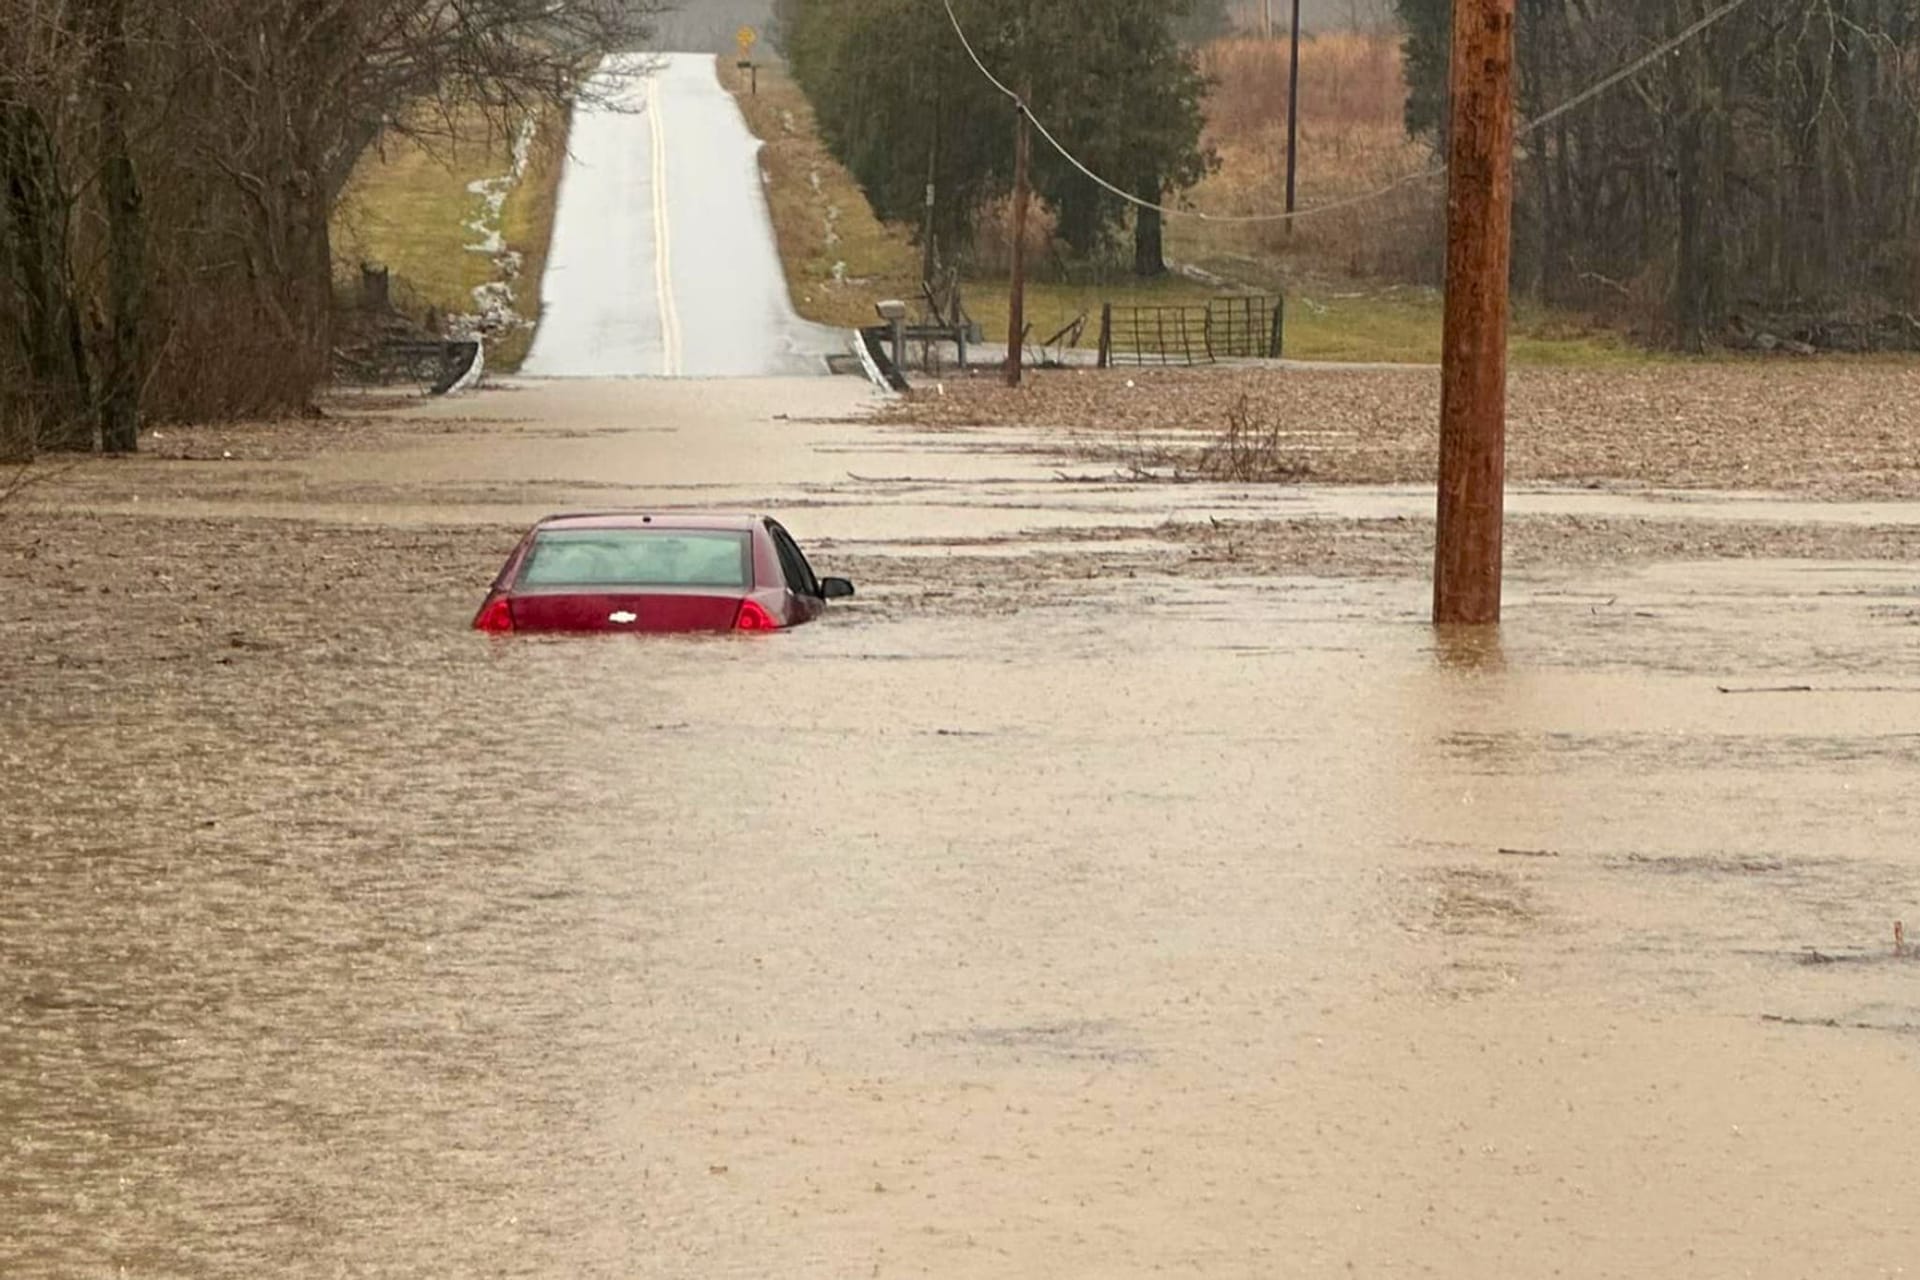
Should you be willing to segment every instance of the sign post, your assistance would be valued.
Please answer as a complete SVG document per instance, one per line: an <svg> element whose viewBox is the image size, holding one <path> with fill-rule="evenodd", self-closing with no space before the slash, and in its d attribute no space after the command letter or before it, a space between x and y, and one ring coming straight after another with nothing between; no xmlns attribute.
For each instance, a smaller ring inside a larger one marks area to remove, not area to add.
<svg viewBox="0 0 1920 1280"><path fill-rule="evenodd" d="M759 39L756 31L751 25L743 25L736 34L740 55L737 67L750 72L750 94L757 97L757 66L752 59L752 51Z"/></svg>

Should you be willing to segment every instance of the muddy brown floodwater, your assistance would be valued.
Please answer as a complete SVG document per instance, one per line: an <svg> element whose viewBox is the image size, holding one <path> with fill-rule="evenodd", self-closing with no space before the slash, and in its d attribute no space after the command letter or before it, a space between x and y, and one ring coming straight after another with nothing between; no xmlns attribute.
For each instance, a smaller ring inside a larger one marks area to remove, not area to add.
<svg viewBox="0 0 1920 1280"><path fill-rule="evenodd" d="M1784 559L1668 534L1616 562L1538 552L1516 576L1500 640L1432 633L1413 549L1373 538L1357 564L1321 534L1357 527L1330 513L1290 526L1278 496L1060 485L1051 462L868 425L848 383L526 388L301 437L228 431L161 440L176 456L87 466L23 494L0 525L0 1273L9 1277L1524 1276L1895 1276L1916 1265L1920 963L1893 955L1893 920L1920 927L1920 591L1901 535L1856 543L1801 504L1779 509ZM464 631L482 585L528 515L544 507L663 499L776 508L828 566L859 564L871 589L817 627L753 641L497 642ZM1260 519L1248 537L1303 550L1236 561L1165 518Z"/></svg>

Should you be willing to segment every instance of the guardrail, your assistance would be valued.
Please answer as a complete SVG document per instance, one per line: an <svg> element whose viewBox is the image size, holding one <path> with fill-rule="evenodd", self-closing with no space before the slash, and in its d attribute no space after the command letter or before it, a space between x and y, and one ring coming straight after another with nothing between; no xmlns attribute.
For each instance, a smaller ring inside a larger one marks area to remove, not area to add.
<svg viewBox="0 0 1920 1280"><path fill-rule="evenodd" d="M440 340L405 338L388 338L359 348L336 351L336 366L345 380L370 385L420 385L437 397L475 384L484 366L484 349L480 339Z"/></svg>

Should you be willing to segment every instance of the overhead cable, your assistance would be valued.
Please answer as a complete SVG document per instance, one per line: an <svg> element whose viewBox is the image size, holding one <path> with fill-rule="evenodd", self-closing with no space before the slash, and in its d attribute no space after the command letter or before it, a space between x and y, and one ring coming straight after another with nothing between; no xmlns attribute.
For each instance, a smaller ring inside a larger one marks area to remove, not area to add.
<svg viewBox="0 0 1920 1280"><path fill-rule="evenodd" d="M1017 92L996 77L975 50L962 27L951 0L941 0L954 31L974 67L1000 93L1012 101L1038 133L1069 164L1100 187L1133 206L1171 217L1186 217L1217 224L1251 224L1284 222L1338 211L1377 200L1404 187L1445 175L1449 167L1442 161L1370 191L1295 211L1239 215L1213 213L1165 205L1137 196L1107 180L1086 165L1052 134ZM1746 0L1726 0L1720 6L1641 57L1550 110L1518 127L1517 136L1524 138L1597 97L1674 52L1750 2Z"/></svg>

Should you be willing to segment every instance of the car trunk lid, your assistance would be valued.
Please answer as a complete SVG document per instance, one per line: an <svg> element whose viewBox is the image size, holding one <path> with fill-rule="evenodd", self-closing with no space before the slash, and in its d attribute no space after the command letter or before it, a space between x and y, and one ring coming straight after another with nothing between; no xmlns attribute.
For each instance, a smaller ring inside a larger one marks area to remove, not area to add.
<svg viewBox="0 0 1920 1280"><path fill-rule="evenodd" d="M516 631L671 633L732 630L743 598L741 593L689 590L607 591L575 590L560 592L516 593L511 606Z"/></svg>

